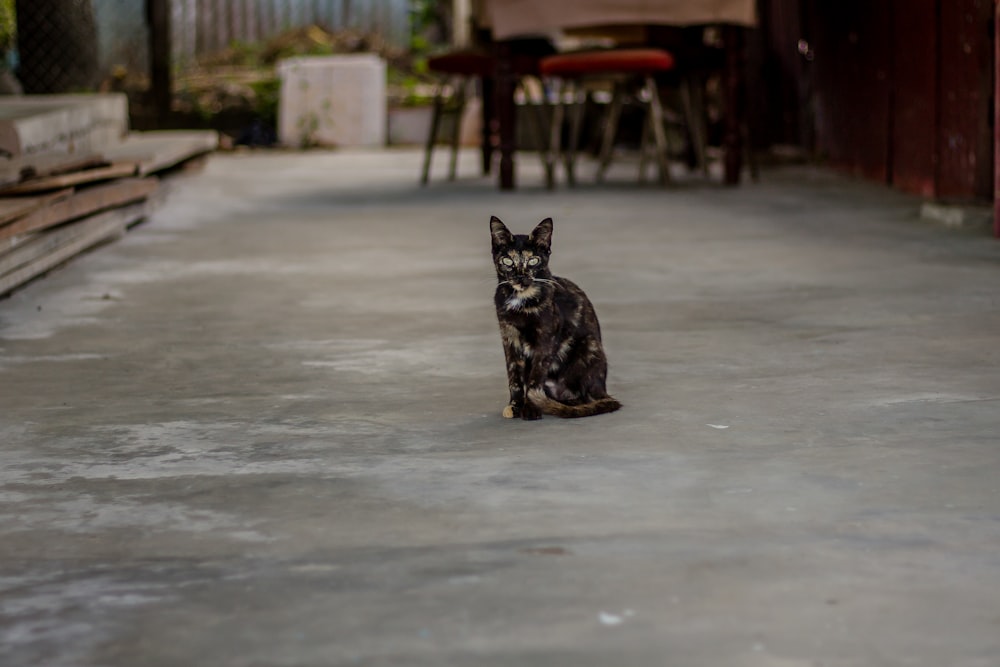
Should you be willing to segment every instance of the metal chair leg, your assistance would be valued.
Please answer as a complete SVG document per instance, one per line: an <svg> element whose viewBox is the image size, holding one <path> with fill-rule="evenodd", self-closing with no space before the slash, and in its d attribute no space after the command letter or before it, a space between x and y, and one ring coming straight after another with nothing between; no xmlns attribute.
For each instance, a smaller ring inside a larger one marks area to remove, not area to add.
<svg viewBox="0 0 1000 667"><path fill-rule="evenodd" d="M547 189L552 190L555 186L555 165L561 154L561 136L565 110L563 103L563 83L559 78L552 81L554 100L555 100L551 118L549 144L544 161L545 165L546 181Z"/></svg>
<svg viewBox="0 0 1000 667"><path fill-rule="evenodd" d="M522 80L520 87L524 94L526 105L531 111L527 114L533 143L538 147L539 156L546 171L546 184L549 189L554 188L554 177L550 177L548 173L549 162L548 157L547 143L549 139L545 132L547 116L545 95L543 91L542 100L535 99L528 81Z"/></svg>
<svg viewBox="0 0 1000 667"><path fill-rule="evenodd" d="M481 148L482 172L484 176L491 173L492 167L493 144L495 111L495 80L491 77L484 77L481 81L481 100L482 104L481 115Z"/></svg>
<svg viewBox="0 0 1000 667"><path fill-rule="evenodd" d="M617 133L625 91L623 85L617 82L614 84L612 100L607 115L603 132L601 147L599 155L599 163L596 180L601 183L612 158L615 137Z"/></svg>
<svg viewBox="0 0 1000 667"><path fill-rule="evenodd" d="M744 156L745 161L748 166L751 180L755 183L759 182L760 178L760 173L759 164L755 152L751 143L749 124L745 119L741 124L741 131L743 136Z"/></svg>
<svg viewBox="0 0 1000 667"><path fill-rule="evenodd" d="M571 98L570 121L567 150L565 151L564 158L568 185L572 187L576 186L575 168L583 117L587 101L586 91L574 81L571 86L572 94ZM580 99L580 92L583 92L583 100Z"/></svg>
<svg viewBox="0 0 1000 667"><path fill-rule="evenodd" d="M455 88L455 95L454 124L452 128L451 145L451 154L449 170L449 181L455 181L457 173L457 164L461 135L461 127L465 109L467 81L460 79L456 79Z"/></svg>
<svg viewBox="0 0 1000 667"><path fill-rule="evenodd" d="M697 84L693 85L690 76L683 76L680 85L680 94L684 110L685 120L698 168L704 176L708 177L708 169L706 145L706 130L703 115L703 107L700 103L701 95L699 94L696 102L694 89L698 87Z"/></svg>
<svg viewBox="0 0 1000 667"><path fill-rule="evenodd" d="M443 98L445 86L442 83L439 87L434 99L430 130L426 141L424 159L421 178L421 185L426 186L429 180L432 157L436 141L444 104Z"/></svg>
<svg viewBox="0 0 1000 667"><path fill-rule="evenodd" d="M670 182L668 149L667 140L664 128L664 116L656 82L652 76L646 76L645 81L645 87L650 97L650 109L649 118L652 125L652 129L660 171L660 182L665 185Z"/></svg>
<svg viewBox="0 0 1000 667"><path fill-rule="evenodd" d="M646 177L646 170L648 157L650 136L651 132L651 125L648 121L643 123L640 142L639 161L639 183L645 183Z"/></svg>

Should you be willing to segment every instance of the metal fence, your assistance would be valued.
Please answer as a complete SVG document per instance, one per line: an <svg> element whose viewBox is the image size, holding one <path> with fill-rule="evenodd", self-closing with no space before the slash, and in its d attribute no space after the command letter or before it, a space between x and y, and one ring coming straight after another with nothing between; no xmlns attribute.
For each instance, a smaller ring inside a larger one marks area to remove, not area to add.
<svg viewBox="0 0 1000 667"><path fill-rule="evenodd" d="M2 58L13 69L27 94L95 90L122 74L145 75L150 69L150 29L147 16L147 0L0 0L0 29L5 13L16 16L16 32L10 45L0 44ZM411 0L166 0L169 4L172 70L180 72L230 48L262 43L288 31L316 25L331 33L348 29L377 37L378 44L404 49L409 43Z"/></svg>
<svg viewBox="0 0 1000 667"><path fill-rule="evenodd" d="M17 64L17 72L26 92L33 93L67 92L80 89L86 89L96 84L98 75L98 47L95 39L97 29L91 0L16 0L15 7L17 22L17 40L11 55Z"/></svg>
<svg viewBox="0 0 1000 667"><path fill-rule="evenodd" d="M197 62L200 58L217 53L234 44L250 44L264 41L294 28L316 25L331 31L349 29L377 35L391 45L402 47L407 44L409 33L409 0L172 0L173 57L176 63L182 66Z"/></svg>

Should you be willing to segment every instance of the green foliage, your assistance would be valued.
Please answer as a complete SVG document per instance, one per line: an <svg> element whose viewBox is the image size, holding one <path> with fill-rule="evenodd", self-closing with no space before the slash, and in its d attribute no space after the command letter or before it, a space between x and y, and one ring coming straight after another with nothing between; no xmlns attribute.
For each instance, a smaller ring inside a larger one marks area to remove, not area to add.
<svg viewBox="0 0 1000 667"><path fill-rule="evenodd" d="M300 145L300 149L306 149L318 146L319 142L315 135L319 127L319 117L314 113L307 113L297 119L296 126L301 132Z"/></svg>
<svg viewBox="0 0 1000 667"><path fill-rule="evenodd" d="M432 103L434 95L434 78L428 74L425 58L418 58L411 62L412 66L404 68L389 65L387 80L390 90L390 99L392 104L404 106L422 106ZM422 68L416 66L418 62L424 63Z"/></svg>
<svg viewBox="0 0 1000 667"><path fill-rule="evenodd" d="M413 71L416 75L426 77L430 76L430 70L428 65L427 56L420 56L413 59L412 66Z"/></svg>
<svg viewBox="0 0 1000 667"><path fill-rule="evenodd" d="M262 121L272 126L276 126L280 94L280 80L275 77L252 82L250 86L255 95L255 110Z"/></svg>
<svg viewBox="0 0 1000 667"><path fill-rule="evenodd" d="M328 32L322 28L314 25L288 31L270 40L261 47L257 63L272 64L284 59L300 56L322 56L331 55L341 52L349 52L338 41L338 36Z"/></svg>
<svg viewBox="0 0 1000 667"><path fill-rule="evenodd" d="M410 0L409 7L411 29L410 34L410 53L419 54L433 50L437 46L434 42L447 39L447 27L451 0Z"/></svg>
<svg viewBox="0 0 1000 667"><path fill-rule="evenodd" d="M251 43L238 40L233 40L228 47L229 63L236 66L257 66L261 58L262 46L258 43Z"/></svg>
<svg viewBox="0 0 1000 667"><path fill-rule="evenodd" d="M429 40L422 35L417 34L412 36L410 42L410 48L411 52L418 53L425 52L431 48Z"/></svg>
<svg viewBox="0 0 1000 667"><path fill-rule="evenodd" d="M12 48L16 42L16 19L14 3L15 0L0 0L0 52L5 52Z"/></svg>

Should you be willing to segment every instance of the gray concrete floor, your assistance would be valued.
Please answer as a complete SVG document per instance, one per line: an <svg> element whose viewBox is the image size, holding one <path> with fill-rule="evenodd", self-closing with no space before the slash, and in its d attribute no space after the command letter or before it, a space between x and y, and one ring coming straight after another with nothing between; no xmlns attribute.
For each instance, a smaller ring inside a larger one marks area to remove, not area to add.
<svg viewBox="0 0 1000 667"><path fill-rule="evenodd" d="M522 158L522 191L502 194L474 175L475 155L466 153L461 181L416 188L417 151L215 156L202 173L175 178L164 206L125 239L82 258L0 303L0 660L3 666L213 666L427 665L814 667L893 665L996 667L1000 650L1000 243L982 235L946 231L917 220L918 200L811 169L766 173L762 183L734 190L698 183L639 188L623 166L605 186L545 193L534 159ZM553 268L588 290L602 321L610 364L609 389L627 406L617 414L581 420L504 421L505 377L492 300L488 221L493 213L521 232L550 214L555 220Z"/></svg>

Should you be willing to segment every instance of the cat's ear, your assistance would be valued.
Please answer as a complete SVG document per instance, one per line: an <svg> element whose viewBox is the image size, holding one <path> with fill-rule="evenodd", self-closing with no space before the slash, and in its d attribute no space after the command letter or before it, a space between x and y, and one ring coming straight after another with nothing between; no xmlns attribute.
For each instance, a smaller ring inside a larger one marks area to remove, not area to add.
<svg viewBox="0 0 1000 667"><path fill-rule="evenodd" d="M553 222L551 218L546 218L536 226L530 235L530 241L535 245L550 249L551 245L551 240L553 228Z"/></svg>
<svg viewBox="0 0 1000 667"><path fill-rule="evenodd" d="M490 224L493 246L497 247L509 245L513 243L513 236L501 220L495 216L491 216Z"/></svg>

